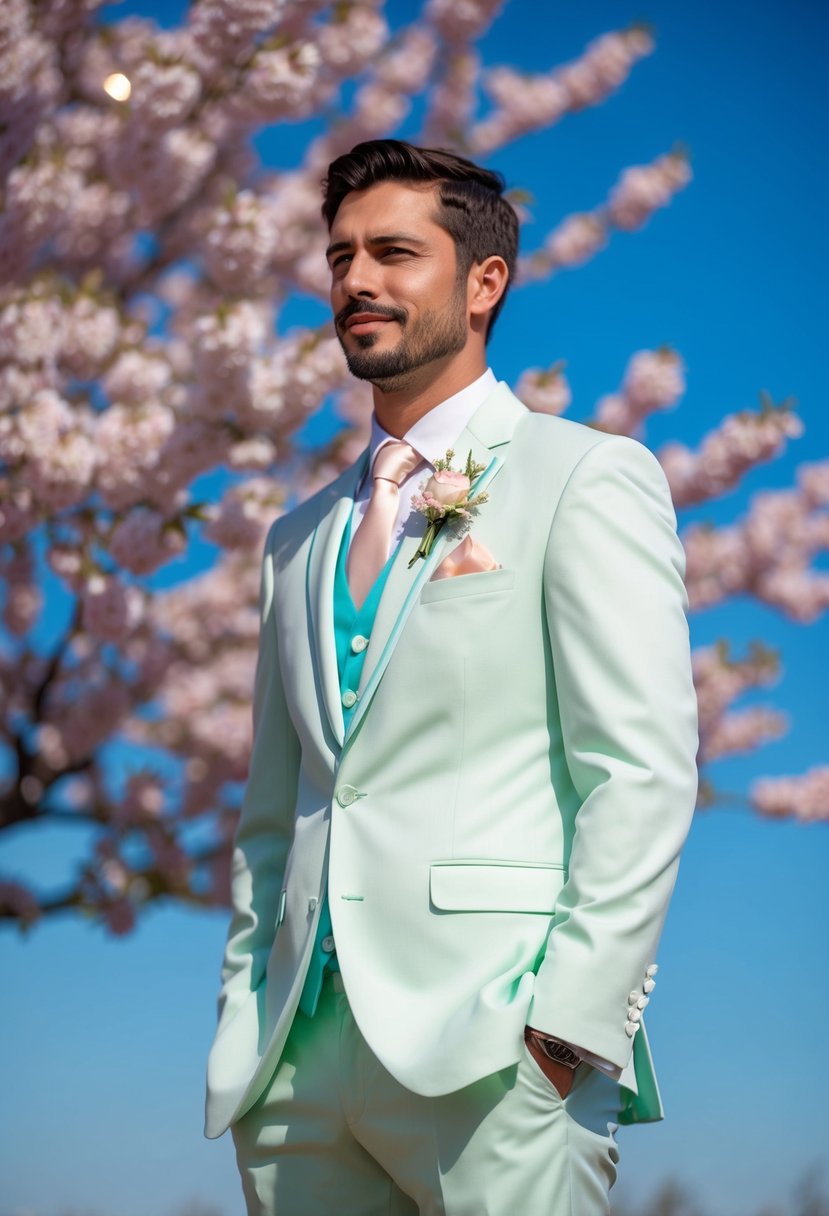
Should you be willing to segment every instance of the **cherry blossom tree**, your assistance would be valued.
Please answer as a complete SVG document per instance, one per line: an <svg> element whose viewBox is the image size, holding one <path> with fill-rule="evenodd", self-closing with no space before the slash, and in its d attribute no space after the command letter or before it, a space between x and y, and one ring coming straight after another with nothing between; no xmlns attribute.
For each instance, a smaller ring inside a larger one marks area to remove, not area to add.
<svg viewBox="0 0 829 1216"><path fill-rule="evenodd" d="M363 449L369 432L370 394L349 377L331 325L283 330L280 316L292 295L328 296L318 184L330 160L360 140L395 134L415 111L424 115L415 140L448 146L482 159L513 140L608 99L654 46L653 32L639 25L599 35L577 59L536 75L482 63L477 44L502 5L494 0L426 0L417 20L391 35L380 0L194 0L181 27L163 29L145 18L105 22L95 0L5 0L0 45L0 569L2 575L0 828L61 822L87 827L88 855L62 890L42 891L12 875L0 879L0 917L26 927L45 914L76 909L125 934L143 906L163 897L208 906L227 901L229 846L248 760L260 549L269 521L337 475ZM692 522L683 530L692 610L747 593L806 625L829 605L829 578L812 564L829 543L829 461L801 467L792 489L756 494L745 517L721 528ZM592 211L562 217L539 248L521 258L518 283L549 279L597 257L615 235L637 231L691 181L687 153L678 145L650 163L630 166ZM762 399L758 410L727 414L696 450L672 442L658 452L678 507L691 508L723 494L802 431L791 403ZM694 651L701 728L702 805L717 801L705 765L719 757L756 748L786 730L785 717L773 709L733 708L740 695L774 680L779 660L759 642L740 658L726 643ZM639 437L650 414L676 406L684 391L684 365L677 350L633 351L620 388L596 403L590 426ZM744 798L761 815L829 818L829 767L808 774L756 780ZM261 128L321 114L332 116L296 168L276 173L260 162L251 139ZM560 415L571 402L563 365L525 371L515 389L532 409ZM333 409L332 437L309 450L296 440L308 418L324 408ZM193 553L213 555L194 576Z"/></svg>

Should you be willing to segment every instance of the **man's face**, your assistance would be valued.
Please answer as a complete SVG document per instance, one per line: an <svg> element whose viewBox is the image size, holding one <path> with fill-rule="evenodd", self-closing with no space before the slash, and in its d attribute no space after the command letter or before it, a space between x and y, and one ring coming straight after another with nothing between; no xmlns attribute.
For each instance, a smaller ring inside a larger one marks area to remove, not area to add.
<svg viewBox="0 0 829 1216"><path fill-rule="evenodd" d="M387 392L407 387L418 370L462 351L470 334L465 280L458 282L455 244L451 236L434 219L438 203L434 187L422 188L390 180L344 197L331 229L328 259L332 274L331 301L337 333L353 376L371 381Z"/></svg>

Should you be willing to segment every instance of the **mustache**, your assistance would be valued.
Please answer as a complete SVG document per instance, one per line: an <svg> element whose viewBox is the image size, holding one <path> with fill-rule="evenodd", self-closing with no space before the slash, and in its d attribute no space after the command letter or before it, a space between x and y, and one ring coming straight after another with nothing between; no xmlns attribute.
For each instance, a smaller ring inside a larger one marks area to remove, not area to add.
<svg viewBox="0 0 829 1216"><path fill-rule="evenodd" d="M366 312L378 316L386 317L404 324L408 315L401 309L376 305L372 303L363 301L352 301L340 310L334 317L337 328L342 328L353 315Z"/></svg>

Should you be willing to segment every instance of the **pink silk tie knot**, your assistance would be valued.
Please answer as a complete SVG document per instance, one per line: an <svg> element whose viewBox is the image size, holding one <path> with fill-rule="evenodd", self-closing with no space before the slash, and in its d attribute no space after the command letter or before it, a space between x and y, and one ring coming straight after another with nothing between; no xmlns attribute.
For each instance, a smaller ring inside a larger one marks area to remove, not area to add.
<svg viewBox="0 0 829 1216"><path fill-rule="evenodd" d="M405 441L391 441L379 448L372 468L373 486L364 517L354 536L348 553L346 569L350 592L357 608L361 608L378 575L388 560L392 535L399 508L399 489L401 484L422 460L418 452Z"/></svg>

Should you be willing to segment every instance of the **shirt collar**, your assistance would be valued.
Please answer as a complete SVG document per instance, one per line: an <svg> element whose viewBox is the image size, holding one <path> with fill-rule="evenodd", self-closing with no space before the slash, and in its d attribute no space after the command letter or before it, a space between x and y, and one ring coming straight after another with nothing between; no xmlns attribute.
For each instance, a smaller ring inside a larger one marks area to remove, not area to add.
<svg viewBox="0 0 829 1216"><path fill-rule="evenodd" d="M432 408L409 429L402 438L416 450L433 470L434 460L445 456L446 450L453 446L479 407L498 384L492 369L488 368L481 376L461 390ZM369 475L378 451L383 444L396 438L388 433L377 420L376 415L372 413L371 435L368 471Z"/></svg>

